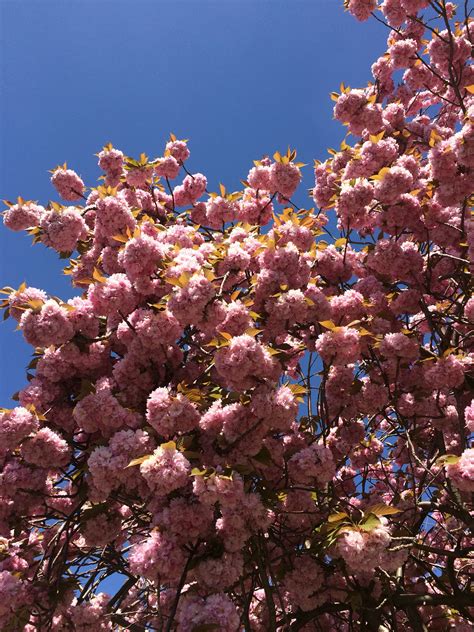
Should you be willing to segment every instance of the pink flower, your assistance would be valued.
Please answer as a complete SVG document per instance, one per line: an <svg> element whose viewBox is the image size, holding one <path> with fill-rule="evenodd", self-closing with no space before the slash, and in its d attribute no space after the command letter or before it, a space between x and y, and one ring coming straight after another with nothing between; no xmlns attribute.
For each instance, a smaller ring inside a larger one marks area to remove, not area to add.
<svg viewBox="0 0 474 632"><path fill-rule="evenodd" d="M214 505L217 501L222 506L229 506L234 507L240 505L244 496L244 491L242 478L237 474L233 473L230 477L215 473L208 477L195 475L193 485L193 492L204 505Z"/></svg>
<svg viewBox="0 0 474 632"><path fill-rule="evenodd" d="M123 152L114 148L106 149L104 148L98 155L99 160L98 164L102 170L109 174L121 174L122 170L124 157Z"/></svg>
<svg viewBox="0 0 474 632"><path fill-rule="evenodd" d="M452 46L452 51L448 36L448 31L444 30L439 33L440 37L431 39L427 47L432 63L445 72L447 71L449 63L466 61L470 56L470 41L465 37L459 36L453 39Z"/></svg>
<svg viewBox="0 0 474 632"><path fill-rule="evenodd" d="M401 333L391 333L385 335L380 346L380 352L388 358L395 357L408 360L416 360L419 354L419 345L416 340L412 339Z"/></svg>
<svg viewBox="0 0 474 632"><path fill-rule="evenodd" d="M293 455L289 461L289 467L291 475L295 481L302 483L310 483L311 479L315 479L319 484L324 484L332 480L336 472L336 466L330 449L322 444L313 443L312 445Z"/></svg>
<svg viewBox="0 0 474 632"><path fill-rule="evenodd" d="M21 203L10 206L4 213L3 218L4 225L8 228L14 231L18 231L37 226L40 222L42 216L45 211L44 207L38 205L32 202L28 202L24 203Z"/></svg>
<svg viewBox="0 0 474 632"><path fill-rule="evenodd" d="M42 467L52 468L65 466L70 458L70 451L67 442L56 433L49 428L43 427L31 438L27 439L21 446L21 453L24 459L29 463Z"/></svg>
<svg viewBox="0 0 474 632"><path fill-rule="evenodd" d="M165 257L166 251L162 244L152 237L143 234L128 241L124 249L120 254L118 260L123 266L127 275L132 282L138 282L145 277L149 277L157 271L159 265Z"/></svg>
<svg viewBox="0 0 474 632"><path fill-rule="evenodd" d="M300 250L309 250L311 247L314 240L314 237L311 231L308 227L295 225L292 221L281 223L278 229L278 232L280 236L279 243L280 245L284 245L290 242L294 243Z"/></svg>
<svg viewBox="0 0 474 632"><path fill-rule="evenodd" d="M111 315L120 312L125 315L129 314L135 307L137 303L137 297L126 274L114 274L107 278L105 282L89 286L88 297L93 307L94 311L97 315Z"/></svg>
<svg viewBox="0 0 474 632"><path fill-rule="evenodd" d="M169 533L171 537L179 543L184 544L195 541L200 537L204 537L208 535L213 525L213 511L211 507L198 502L191 503L185 498L172 498L169 504L155 514L153 519L154 523L159 526L160 530Z"/></svg>
<svg viewBox="0 0 474 632"><path fill-rule="evenodd" d="M110 596L104 593L99 593L96 595L91 596L89 600L79 603L74 600L72 604L67 610L64 616L60 615L54 618L54 623L58 625L57 629L62 631L66 629L70 621L74 621L74 627L76 632L107 632L112 631L112 623L107 617L107 605L110 600Z"/></svg>
<svg viewBox="0 0 474 632"><path fill-rule="evenodd" d="M133 546L130 552L129 559L130 572L146 578L155 583L172 581L178 579L183 571L185 563L185 555L179 546L167 536L157 531L153 531L148 538L141 543Z"/></svg>
<svg viewBox="0 0 474 632"><path fill-rule="evenodd" d="M97 199L96 232L105 237L112 237L118 234L126 232L127 228L133 231L136 223L129 207L125 200L118 197L109 196Z"/></svg>
<svg viewBox="0 0 474 632"><path fill-rule="evenodd" d="M133 490L135 494L137 488L142 484L142 492L145 487L134 467L126 468L131 460L148 454L154 449L154 444L149 435L141 430L124 430L115 433L110 439L108 445L96 447L92 452L87 462L91 478L90 484L92 492L102 500L107 498L111 491L123 485L128 491Z"/></svg>
<svg viewBox="0 0 474 632"><path fill-rule="evenodd" d="M334 108L334 117L338 120L344 123L350 123L355 117L360 115L367 104L367 97L364 90L355 89L348 92L341 94L338 99Z"/></svg>
<svg viewBox="0 0 474 632"><path fill-rule="evenodd" d="M259 191L258 196L254 190L250 188L246 188L243 196L237 203L237 214L239 221L247 222L253 225L265 225L270 221L274 208L270 198L267 194L263 194Z"/></svg>
<svg viewBox="0 0 474 632"><path fill-rule="evenodd" d="M348 257L344 258L343 253L339 252L332 244L317 254L317 269L318 273L332 282L336 283L347 280L352 276L352 268Z"/></svg>
<svg viewBox="0 0 474 632"><path fill-rule="evenodd" d="M365 21L369 18L371 14L375 9L377 5L377 0L349 0L348 9L351 14L359 21Z"/></svg>
<svg viewBox="0 0 474 632"><path fill-rule="evenodd" d="M211 281L201 274L195 274L190 280L188 284L183 287L175 290L168 303L169 309L180 323L183 326L193 323L199 322L205 318L205 312L206 308L215 294L215 289Z"/></svg>
<svg viewBox="0 0 474 632"><path fill-rule="evenodd" d="M147 421L158 433L167 438L177 434L189 432L195 428L199 421L199 414L196 408L183 394L179 393L175 396L172 396L167 388L157 388L150 395L147 402Z"/></svg>
<svg viewBox="0 0 474 632"><path fill-rule="evenodd" d="M400 0L400 3L409 15L416 15L418 11L428 6L429 4L429 0Z"/></svg>
<svg viewBox="0 0 474 632"><path fill-rule="evenodd" d="M253 324L248 310L243 304L236 302L230 302L225 305L225 309L224 318L218 329L233 336L237 336L243 334Z"/></svg>
<svg viewBox="0 0 474 632"><path fill-rule="evenodd" d="M446 474L456 488L462 491L469 492L474 492L474 448L469 448L464 451L457 462L446 466Z"/></svg>
<svg viewBox="0 0 474 632"><path fill-rule="evenodd" d="M474 323L474 297L468 300L465 306L464 310L464 314L468 321L472 323Z"/></svg>
<svg viewBox="0 0 474 632"><path fill-rule="evenodd" d="M81 199L85 190L85 184L75 171L68 169L57 168L54 172L51 181L62 198L68 201L75 201Z"/></svg>
<svg viewBox="0 0 474 632"><path fill-rule="evenodd" d="M223 224L227 223L234 220L236 215L236 204L220 196L211 197L206 204L206 218L205 225L214 228L221 228Z"/></svg>
<svg viewBox="0 0 474 632"><path fill-rule="evenodd" d="M465 418L466 426L469 431L470 432L474 432L474 399L473 399L470 404L470 405L466 407L464 412Z"/></svg>
<svg viewBox="0 0 474 632"><path fill-rule="evenodd" d="M109 436L113 432L127 426L135 427L137 423L137 414L123 407L114 396L111 391L111 382L106 378L102 378L95 383L95 391L82 398L76 405L73 412L74 419L83 431L92 433L100 430L105 436Z"/></svg>
<svg viewBox="0 0 474 632"><path fill-rule="evenodd" d="M308 310L308 303L305 296L301 290L288 290L276 299L270 299L266 304L266 311L270 314L267 325L272 331L274 327L283 331L290 325L296 323L305 323Z"/></svg>
<svg viewBox="0 0 474 632"><path fill-rule="evenodd" d="M372 76L377 80L379 86L379 95L384 96L391 94L396 86L392 78L393 68L392 60L384 55L371 65ZM387 113L386 111L382 113L384 119L384 123L387 124Z"/></svg>
<svg viewBox="0 0 474 632"><path fill-rule="evenodd" d="M414 184L414 179L411 173L406 169L400 166L395 166L390 168L388 172L383 175L381 180L378 180L375 185L375 197L385 204L394 204L401 195L410 191Z"/></svg>
<svg viewBox="0 0 474 632"><path fill-rule="evenodd" d="M24 583L15 574L3 569L0 573L0 594L2 598L0 601L0 624L2 628L7 629L15 614L20 608L28 604L27 593Z"/></svg>
<svg viewBox="0 0 474 632"><path fill-rule="evenodd" d="M187 146L185 141L175 140L176 141L171 141L166 144L166 151L174 158L179 162L184 162L189 158L190 152Z"/></svg>
<svg viewBox="0 0 474 632"><path fill-rule="evenodd" d="M250 409L256 417L263 418L270 428L281 431L288 431L294 421L295 421L298 409L298 401L288 386L282 386L277 389L270 389L267 387L260 387L254 391L250 405Z"/></svg>
<svg viewBox="0 0 474 632"><path fill-rule="evenodd" d="M219 349L215 356L215 366L217 371L226 384L237 390L243 390L256 384L259 378L276 379L278 372L278 365L263 345L249 335L244 334L236 337L231 340L228 346Z"/></svg>
<svg viewBox="0 0 474 632"><path fill-rule="evenodd" d="M419 252L415 244L409 242L405 242L400 245L398 242L383 239L378 241L376 246L372 253L368 256L367 263L367 267L383 279L389 278L389 279L413 282L414 278L421 273L424 265L423 257Z"/></svg>
<svg viewBox="0 0 474 632"><path fill-rule="evenodd" d="M387 559L386 549L390 545L391 537L387 528L382 524L370 531L348 530L344 530L339 537L337 542L334 548L337 555L343 558L348 568L349 572L356 574L373 573L376 567L380 566L384 567Z"/></svg>
<svg viewBox="0 0 474 632"><path fill-rule="evenodd" d="M184 178L183 183L183 188L191 203L194 202L201 197L204 193L206 189L207 183L207 179L203 174L197 173L193 175L188 175Z"/></svg>
<svg viewBox="0 0 474 632"><path fill-rule="evenodd" d="M28 309L22 316L20 322L20 327L27 342L35 347L47 347L50 345L58 345L67 342L73 335L73 328L68 317L68 311L62 307L54 300L47 300L39 310L34 310Z"/></svg>
<svg viewBox="0 0 474 632"><path fill-rule="evenodd" d="M384 0L381 6L381 9L390 26L397 28L401 26L406 17L407 10L402 6L401 0Z"/></svg>
<svg viewBox="0 0 474 632"><path fill-rule="evenodd" d="M453 388L461 386L464 381L464 372L465 370L461 361L452 355L448 355L447 357L439 359L434 362L429 362L425 372L425 376L428 384L433 388L443 389L444 388Z"/></svg>
<svg viewBox="0 0 474 632"><path fill-rule="evenodd" d="M94 547L103 547L115 541L121 533L121 518L120 513L110 514L104 512L94 516L84 517L84 523L81 532L87 546Z"/></svg>
<svg viewBox="0 0 474 632"><path fill-rule="evenodd" d="M257 190L268 191L272 190L270 166L259 165L252 168L249 172L247 178L248 182L253 189Z"/></svg>
<svg viewBox="0 0 474 632"><path fill-rule="evenodd" d="M173 179L177 177L180 169L180 165L176 158L171 155L160 159L158 165L155 166L155 175L166 178Z"/></svg>
<svg viewBox="0 0 474 632"><path fill-rule="evenodd" d="M153 171L152 167L140 167L138 168L133 168L126 172L126 181L130 186L135 187L141 187L146 188L150 183Z"/></svg>
<svg viewBox="0 0 474 632"><path fill-rule="evenodd" d="M189 461L177 450L172 442L156 449L151 456L140 465L140 473L146 481L150 489L156 494L160 496L164 496L177 489L186 485L190 481L189 476L191 469Z"/></svg>
<svg viewBox="0 0 474 632"><path fill-rule="evenodd" d="M9 296L8 301L10 314L15 320L19 321L24 313L32 305L28 305L29 301L33 301L39 304L47 302L47 294L42 290L36 288L30 287L23 290L12 292Z"/></svg>
<svg viewBox="0 0 474 632"><path fill-rule="evenodd" d="M130 351L138 353L139 355L152 353L157 355L162 354L166 348L176 342L180 335L182 330L178 322L171 313L166 310L158 312L154 312L148 309L137 309L129 316L128 320L134 329L133 331L124 321L119 325L117 331L117 336L119 340L128 347Z"/></svg>
<svg viewBox="0 0 474 632"><path fill-rule="evenodd" d="M198 628L205 629L206 626L210 626L223 632L237 632L240 628L240 618L235 605L227 595L223 593L215 593L204 598L191 594L185 596L180 602L178 613L179 626L180 632L192 632Z"/></svg>
<svg viewBox="0 0 474 632"><path fill-rule="evenodd" d="M315 285L309 285L305 292L305 296L308 300L309 307L308 308L308 322L312 323L331 319L331 306L326 295L324 294L322 290Z"/></svg>
<svg viewBox="0 0 474 632"><path fill-rule="evenodd" d="M12 450L16 448L19 443L31 433L38 429L38 420L30 411L22 407L17 407L9 411L2 412L0 415L0 452L4 450Z"/></svg>
<svg viewBox="0 0 474 632"><path fill-rule="evenodd" d="M59 252L66 252L73 251L76 247L78 241L86 238L87 234L87 226L79 210L73 207L69 207L58 212L54 210L44 213L41 219L40 226L42 230L42 241L45 245L55 249Z"/></svg>
<svg viewBox="0 0 474 632"><path fill-rule="evenodd" d="M338 328L324 333L318 337L315 346L316 350L320 355L324 362L336 364L346 364L354 362L359 358L361 351L360 340L360 336L357 330L349 327L338 327Z"/></svg>
<svg viewBox="0 0 474 632"><path fill-rule="evenodd" d="M74 328L75 332L83 333L86 336L90 338L94 338L98 336L99 330L99 323L98 319L94 314L92 308L92 304L88 299L79 297L75 297L67 302L75 309L69 312L69 320Z"/></svg>
<svg viewBox="0 0 474 632"><path fill-rule="evenodd" d="M324 593L320 592L324 581L324 573L317 561L307 556L295 557L293 564L294 568L286 574L283 580L283 587L291 604L305 611L311 610L321 604L324 600Z"/></svg>
<svg viewBox="0 0 474 632"><path fill-rule="evenodd" d="M336 205L336 210L342 221L343 226L348 226L358 228L360 224L363 226L367 223L366 214L366 207L373 201L374 193L374 188L367 180L360 180L354 183L351 179L350 183L345 181L342 185L340 195Z"/></svg>
<svg viewBox="0 0 474 632"><path fill-rule="evenodd" d="M411 66L416 59L415 54L418 48L418 45L416 41L412 39L405 39L397 41L390 46L389 51L393 66L394 69L402 68Z"/></svg>
<svg viewBox="0 0 474 632"><path fill-rule="evenodd" d="M270 168L270 178L271 190L276 191L286 198L290 199L301 181L301 173L299 168L294 164L290 162L286 164L279 162L274 162Z"/></svg>
<svg viewBox="0 0 474 632"><path fill-rule="evenodd" d="M243 560L241 552L232 553L228 552L224 552L222 556L218 558L208 557L203 559L193 571L193 577L195 577L199 585L203 587L206 591L212 591L222 589L226 589L236 583L243 570Z"/></svg>
<svg viewBox="0 0 474 632"><path fill-rule="evenodd" d="M335 322L339 324L347 324L355 320L362 318L366 310L366 306L364 304L364 298L362 294L355 290L351 289L346 291L342 294L331 297L330 304L332 319Z"/></svg>

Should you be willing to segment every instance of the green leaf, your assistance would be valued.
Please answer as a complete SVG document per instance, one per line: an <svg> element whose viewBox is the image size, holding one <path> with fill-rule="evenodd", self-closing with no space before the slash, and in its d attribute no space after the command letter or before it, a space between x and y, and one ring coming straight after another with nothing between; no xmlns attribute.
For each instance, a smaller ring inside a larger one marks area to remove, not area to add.
<svg viewBox="0 0 474 632"><path fill-rule="evenodd" d="M307 391L308 392L306 387L298 384L292 383L293 384L288 384L286 385L289 389L294 395L307 394Z"/></svg>
<svg viewBox="0 0 474 632"><path fill-rule="evenodd" d="M126 467L127 468L132 467L137 465L141 465L141 464L152 456L151 454L148 454L141 457L136 458L130 461Z"/></svg>
<svg viewBox="0 0 474 632"><path fill-rule="evenodd" d="M99 282L99 283L103 283L106 282L107 279L101 273L97 268L94 268L93 275L92 274L93 279Z"/></svg>
<svg viewBox="0 0 474 632"><path fill-rule="evenodd" d="M191 471L191 475L194 476L200 476L207 477L211 476L214 472L214 468L207 468L202 470L198 468L193 468Z"/></svg>
<svg viewBox="0 0 474 632"><path fill-rule="evenodd" d="M82 378L79 390L79 392L75 398L76 402L80 401L88 395L94 393L95 393L95 385L89 380L85 378Z"/></svg>
<svg viewBox="0 0 474 632"><path fill-rule="evenodd" d="M254 470L250 465L246 464L238 464L233 466L233 469L237 472L242 475L248 475L254 473Z"/></svg>
<svg viewBox="0 0 474 632"><path fill-rule="evenodd" d="M435 462L435 465L440 466L444 466L452 464L456 464L460 459L461 457L456 455L450 454L446 454L437 458Z"/></svg>
<svg viewBox="0 0 474 632"><path fill-rule="evenodd" d="M375 515L371 513L364 517L363 521L357 526L365 531L371 531L378 527L381 523L379 518Z"/></svg>
<svg viewBox="0 0 474 632"><path fill-rule="evenodd" d="M256 456L255 455L252 459L264 465L271 465L272 463L272 459L271 454L267 447L263 446Z"/></svg>
<svg viewBox="0 0 474 632"><path fill-rule="evenodd" d="M366 509L365 514L372 514L376 516L382 516L393 515L401 512L401 510L394 507L382 504L376 504Z"/></svg>
<svg viewBox="0 0 474 632"><path fill-rule="evenodd" d="M197 451L187 450L183 450L182 452L183 454L188 460L193 459L197 459L201 457L201 453Z"/></svg>
<svg viewBox="0 0 474 632"><path fill-rule="evenodd" d="M344 512L338 512L340 513L333 514L328 517L328 523L336 523L341 521L348 517L348 514Z"/></svg>
<svg viewBox="0 0 474 632"><path fill-rule="evenodd" d="M333 321L329 320L324 320L326 321L319 321L319 324L324 327L330 330L336 330L337 328L337 327Z"/></svg>
<svg viewBox="0 0 474 632"><path fill-rule="evenodd" d="M168 442L167 442L160 444L160 448L163 449L177 450L176 449L176 444L174 441L170 441Z"/></svg>

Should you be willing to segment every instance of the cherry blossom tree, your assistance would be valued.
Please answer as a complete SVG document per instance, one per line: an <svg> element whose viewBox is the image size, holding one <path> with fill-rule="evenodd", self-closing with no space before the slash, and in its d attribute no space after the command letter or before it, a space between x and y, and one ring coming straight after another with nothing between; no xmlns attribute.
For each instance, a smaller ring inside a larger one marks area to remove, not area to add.
<svg viewBox="0 0 474 632"><path fill-rule="evenodd" d="M160 156L131 158L109 144L98 154L105 181L91 188L65 164L53 170L52 183L63 201L43 205L20 198L3 213L5 226L24 231L62 256L78 296L66 302L33 287L5 288L3 306L34 350L27 384L17 395L18 407L1 410L0 425L0 629L6 631L242 631L471 630L474 619L472 584L474 455L470 440L474 427L474 299L470 296L474 238L469 206L474 188L474 73L470 61L474 28L467 3L457 7L444 0L347 0L346 7L357 20L377 19L387 27L388 49L372 66L373 81L364 88L345 87L333 94L335 118L348 128L344 142L316 165L311 208L298 208L292 199L301 179L301 166L292 150L255 161L239 191L209 191L205 175L187 170L188 144L172 135Z"/></svg>

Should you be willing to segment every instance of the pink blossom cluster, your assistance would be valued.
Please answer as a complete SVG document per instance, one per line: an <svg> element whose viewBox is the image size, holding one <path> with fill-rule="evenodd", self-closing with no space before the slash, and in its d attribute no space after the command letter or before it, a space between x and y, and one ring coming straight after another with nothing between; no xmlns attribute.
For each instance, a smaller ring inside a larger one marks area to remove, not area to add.
<svg viewBox="0 0 474 632"><path fill-rule="evenodd" d="M233 603L229 597L222 593L215 593L204 598L191 594L184 597L178 613L178 617L180 629L184 632L191 632L198 626L208 626L211 630L211 626L224 632L235 632L239 629L240 623L240 618Z"/></svg>
<svg viewBox="0 0 474 632"><path fill-rule="evenodd" d="M448 478L452 481L453 485L463 492L470 492L474 491L474 449L471 448L464 451L457 462L453 464L449 464L446 469Z"/></svg>
<svg viewBox="0 0 474 632"><path fill-rule="evenodd" d="M472 629L470 559L472 544L468 531L474 485L473 431L474 305L470 289L474 235L470 210L474 179L474 74L468 62L473 32L470 16L455 17L450 3L421 0L346 0L346 9L360 22L375 14L390 26L386 52L372 65L373 82L364 88L339 87L333 114L350 132L325 161L316 164L311 209L292 200L304 172L293 149L254 162L240 191L212 192L206 176L185 164L191 158L187 142L172 135L155 157L132 158L108 143L98 155L101 184L90 188L65 165L54 170L51 182L68 206L19 200L4 211L4 224L59 252L77 294L65 303L33 287L4 288L1 305L34 349L26 386L15 395L15 408L0 410L0 629L25 632L128 629L182 631L426 629ZM119 585L113 596L103 592L114 582Z"/></svg>
<svg viewBox="0 0 474 632"><path fill-rule="evenodd" d="M62 344L70 340L73 334L73 327L69 319L69 314L66 308L60 305L54 300L50 299L45 302L40 307L32 309L27 309L23 314L20 320L20 327L27 342L35 347L47 347L53 344Z"/></svg>
<svg viewBox="0 0 474 632"><path fill-rule="evenodd" d="M75 250L79 240L83 240L87 235L87 226L79 210L70 207L61 212L51 211L45 212L41 218L40 225L42 236L42 240L45 245L55 249L59 252L67 252Z"/></svg>
<svg viewBox="0 0 474 632"><path fill-rule="evenodd" d="M156 449L151 456L144 461L140 466L140 472L150 488L154 493L159 496L168 494L177 489L186 485L189 481L190 466L189 462L181 453L177 451L173 444L169 446L165 444Z"/></svg>
<svg viewBox="0 0 474 632"><path fill-rule="evenodd" d="M32 202L21 201L17 204L12 205L4 212L3 219L5 226L11 230L18 231L33 227L38 225L45 211L44 207L41 206Z"/></svg>
<svg viewBox="0 0 474 632"><path fill-rule="evenodd" d="M161 435L165 437L170 437L176 434L183 434L192 431L198 424L200 417L195 405L180 393L174 396L172 396L167 388L158 388L150 394L147 404L147 420L152 427Z"/></svg>
<svg viewBox="0 0 474 632"><path fill-rule="evenodd" d="M58 193L64 200L71 201L79 200L83 195L85 188L84 182L82 180L75 171L65 168L59 168L54 171L51 181Z"/></svg>
<svg viewBox="0 0 474 632"><path fill-rule="evenodd" d="M39 424L35 415L24 407L17 407L11 410L5 410L0 417L0 447L2 452L14 449L19 445L20 441L24 439L34 431L38 429Z"/></svg>
<svg viewBox="0 0 474 632"><path fill-rule="evenodd" d="M150 536L142 542L136 544L131 551L129 559L129 564L131 572L135 573L159 585L160 581L175 581L179 579L184 563L184 554L180 548L168 537L156 530L151 532Z"/></svg>
<svg viewBox="0 0 474 632"><path fill-rule="evenodd" d="M391 542L391 537L389 532L385 526L382 525L370 531L358 530L352 530L344 531L340 536L335 546L335 553L344 559L344 561L351 572L357 575L371 574L374 568L378 566L382 567L387 566L389 570L394 561L398 561L396 556L390 556L387 550Z"/></svg>
<svg viewBox="0 0 474 632"><path fill-rule="evenodd" d="M247 334L232 338L229 345L220 349L216 355L215 363L216 369L224 383L237 390L241 389L243 390L256 384L257 377L275 379L278 370L278 366L264 346L258 343L254 338Z"/></svg>

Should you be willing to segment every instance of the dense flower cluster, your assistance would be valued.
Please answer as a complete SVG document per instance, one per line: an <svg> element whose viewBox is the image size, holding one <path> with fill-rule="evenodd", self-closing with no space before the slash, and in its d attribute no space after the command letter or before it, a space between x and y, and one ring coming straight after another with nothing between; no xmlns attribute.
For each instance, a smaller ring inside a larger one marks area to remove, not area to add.
<svg viewBox="0 0 474 632"><path fill-rule="evenodd" d="M472 493L474 489L474 399L473 301L470 297L474 230L469 210L474 183L474 73L468 63L473 32L467 15L455 24L452 4L425 0L347 0L347 10L360 21L379 10L390 28L386 52L372 67L374 82L364 89L341 88L334 96L334 115L352 135L315 170L314 200L318 208L298 209L291 199L302 178L295 150L254 161L241 192L212 191L205 175L188 170L189 146L172 135L160 157L132 159L109 144L97 155L104 182L91 190L67 164L53 170L52 183L69 208L55 201L44 206L20 198L4 212L4 223L70 259L65 270L79 294L66 303L33 287L5 288L3 306L35 350L27 385L17 394L18 406L0 411L0 629L8 631L131 630L254 632L285 630L469 630L474 620L472 594ZM114 595L103 592L109 579L117 588Z"/></svg>

